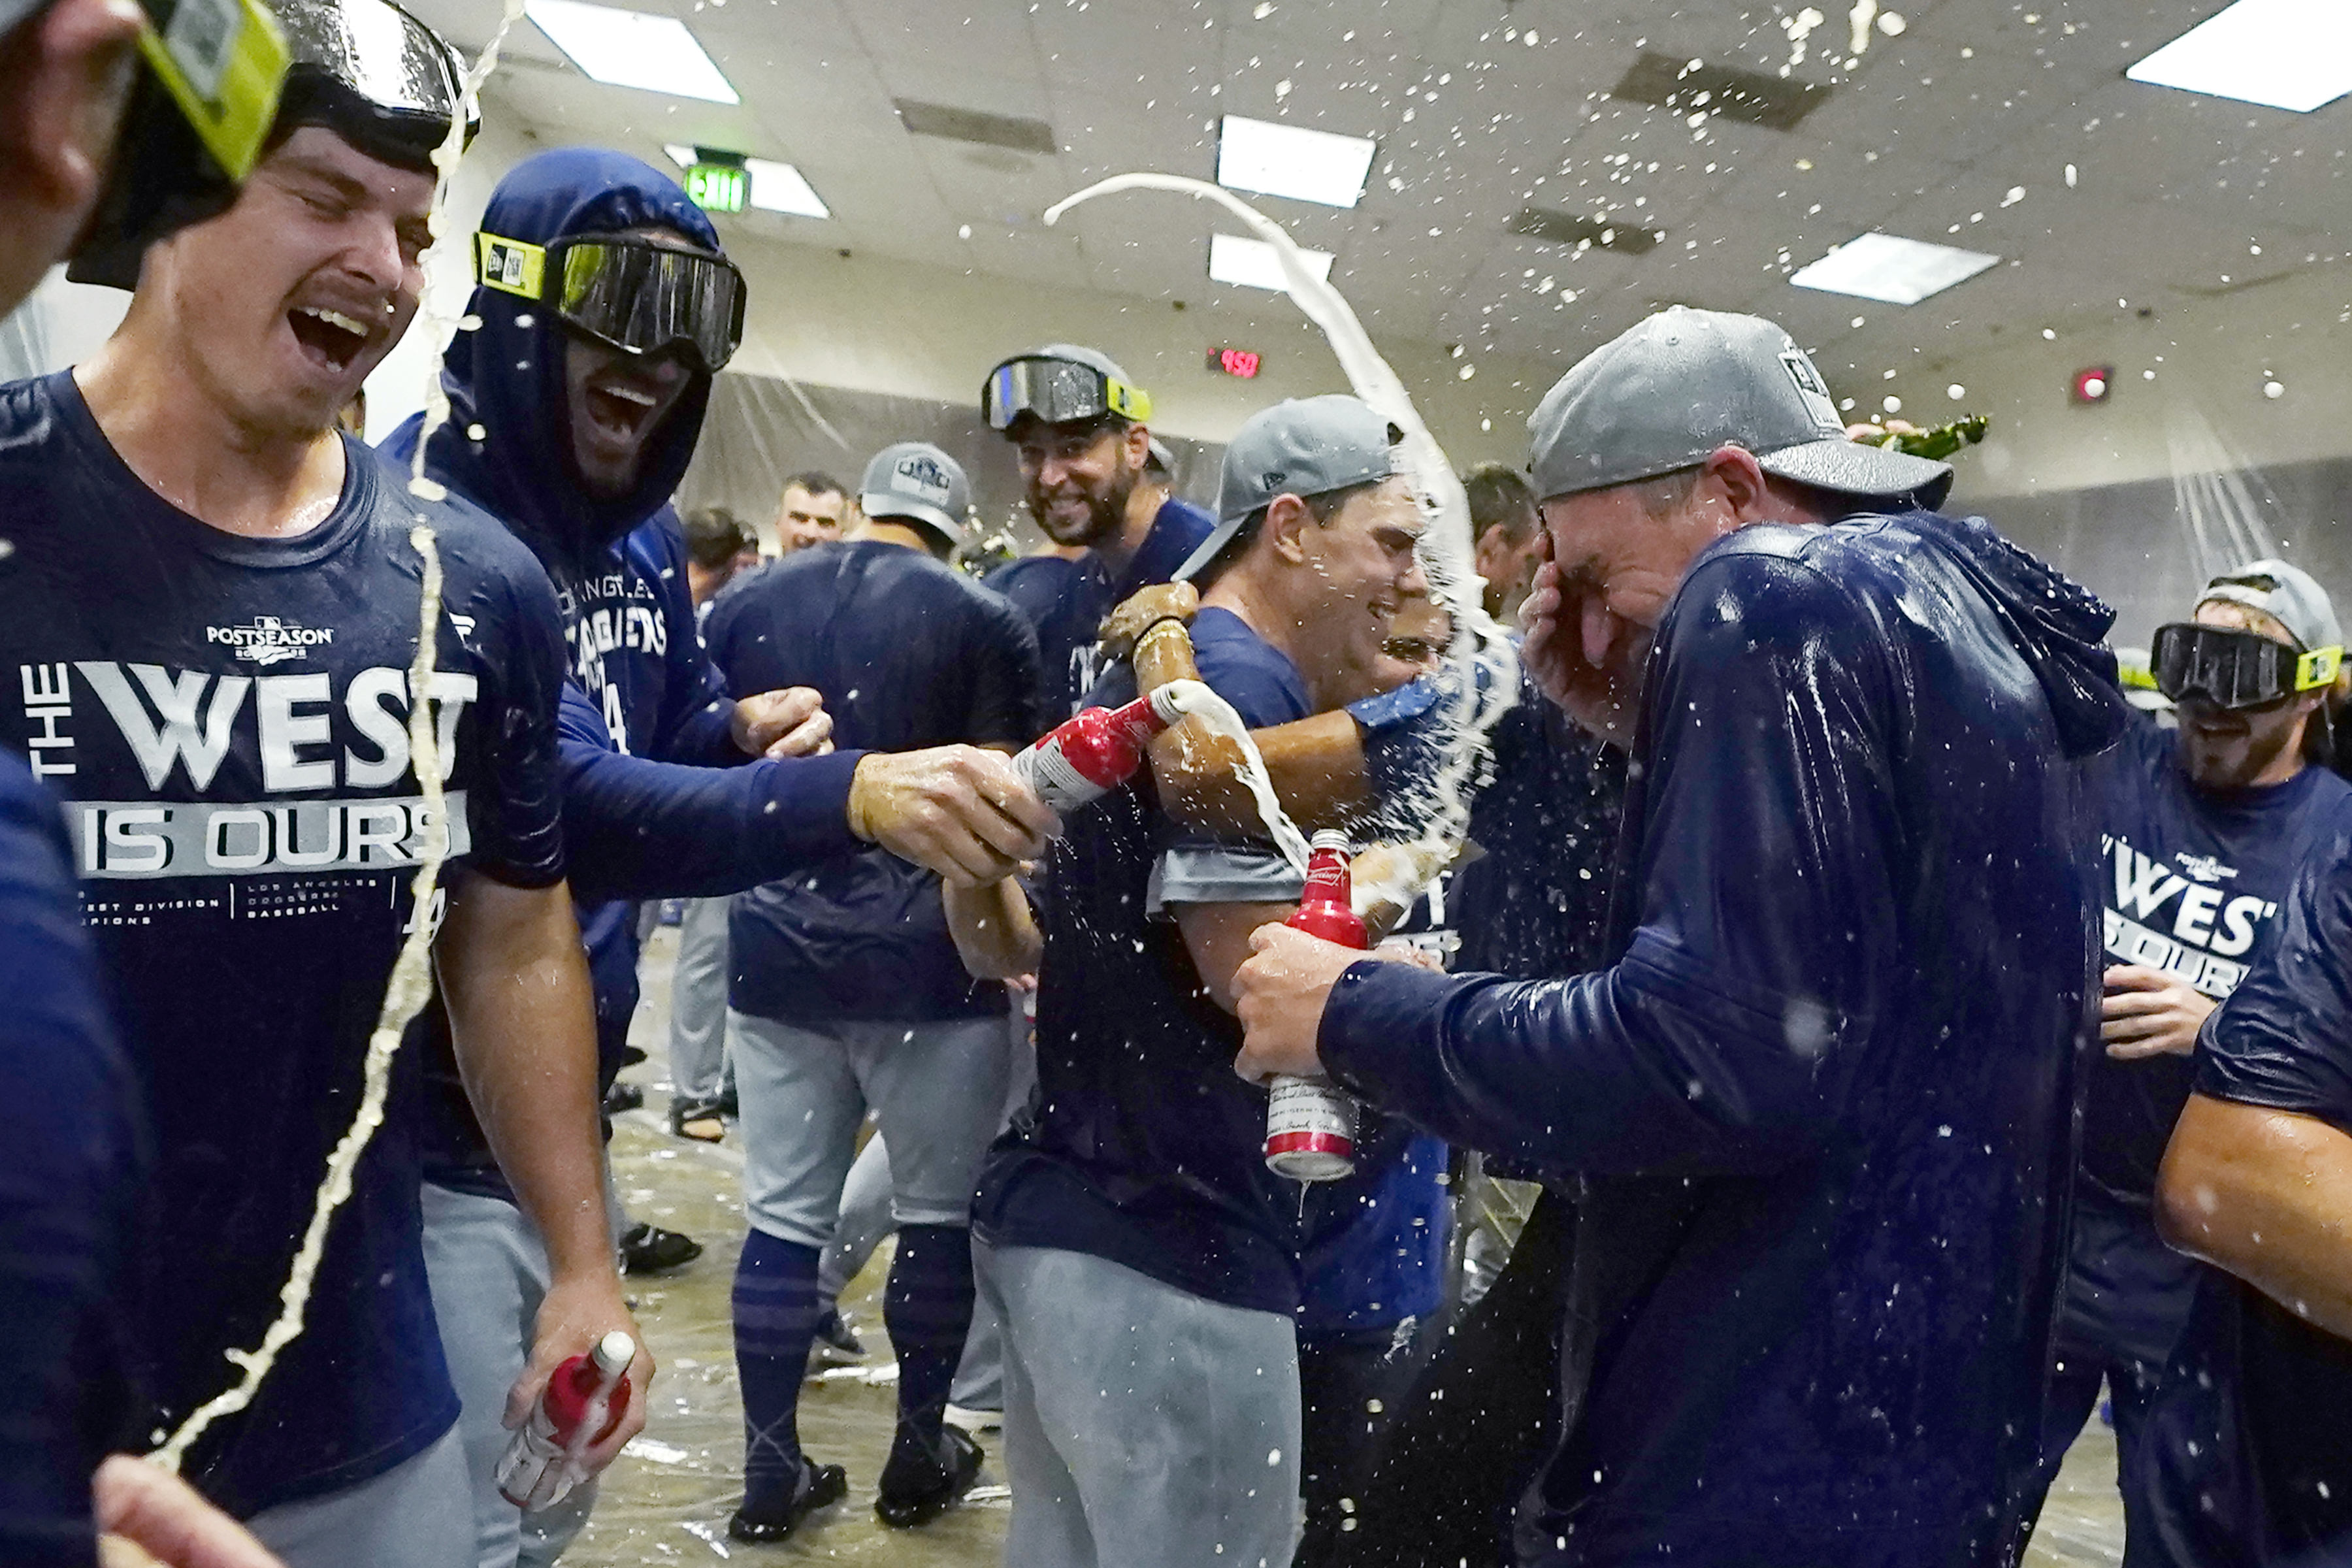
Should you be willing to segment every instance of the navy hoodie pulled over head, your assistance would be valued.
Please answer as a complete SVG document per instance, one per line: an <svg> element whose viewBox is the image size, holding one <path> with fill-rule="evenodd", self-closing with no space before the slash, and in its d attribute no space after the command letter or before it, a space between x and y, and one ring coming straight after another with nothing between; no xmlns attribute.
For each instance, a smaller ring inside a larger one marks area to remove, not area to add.
<svg viewBox="0 0 2352 1568"><path fill-rule="evenodd" d="M751 763L730 734L733 704L701 645L688 587L683 535L668 500L691 462L714 379L698 372L654 433L635 483L622 496L596 496L583 482L573 452L565 363L572 334L547 304L478 285L468 306L480 325L456 336L446 353L441 381L451 412L425 446L425 473L494 515L529 546L556 584L572 667L559 715L567 854L594 987L602 1079L616 1073L636 994L633 900L728 894L786 873L807 860L856 847L846 826L846 789L860 753ZM668 176L624 153L566 147L525 159L499 184L481 221L484 232L548 248L571 237L665 228L708 252L722 248L709 220ZM433 1036L435 1113L425 1144L435 1178L488 1192L504 1193L460 1082L438 1004L416 1026ZM383 445L386 456L404 468L423 434L422 416L406 422Z"/></svg>
<svg viewBox="0 0 2352 1568"><path fill-rule="evenodd" d="M2021 1524L2018 1481L2032 1466L2064 1260L2076 1110L2096 1034L2099 910L2076 761L2113 743L2126 722L2101 604L1977 521L1916 512L1817 527L1753 525L1716 542L1693 562L1656 631L1635 745L1612 966L1566 981L1524 982L1365 962L1349 969L1326 1007L1318 1042L1327 1067L1364 1096L1453 1142L1582 1177L1564 1333L1565 1436L1517 1514L1518 1561L1545 1568L1650 1561L1946 1568L2007 1561Z"/></svg>

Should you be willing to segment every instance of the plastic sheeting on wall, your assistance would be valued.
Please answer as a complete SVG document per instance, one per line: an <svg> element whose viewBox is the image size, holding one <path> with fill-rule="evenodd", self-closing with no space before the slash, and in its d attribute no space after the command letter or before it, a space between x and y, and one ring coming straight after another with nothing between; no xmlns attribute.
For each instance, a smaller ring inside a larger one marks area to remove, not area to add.
<svg viewBox="0 0 2352 1568"><path fill-rule="evenodd" d="M1018 553L1043 543L1023 504L1018 466L1010 443L982 422L975 402L967 405L730 373L718 376L698 447L676 498L681 511L712 504L727 508L770 537L784 479L812 469L827 473L853 491L870 456L896 441L920 440L936 444L963 466L971 480L982 538L1003 531ZM1174 458L1176 493L1213 505L1222 446L1161 436Z"/></svg>

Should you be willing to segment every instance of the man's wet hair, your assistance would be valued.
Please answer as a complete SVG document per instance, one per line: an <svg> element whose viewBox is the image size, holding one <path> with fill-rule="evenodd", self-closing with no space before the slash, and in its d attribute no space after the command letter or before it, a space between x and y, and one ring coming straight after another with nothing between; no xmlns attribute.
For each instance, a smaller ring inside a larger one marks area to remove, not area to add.
<svg viewBox="0 0 2352 1568"><path fill-rule="evenodd" d="M793 474L784 479L778 493L797 486L813 498L830 494L846 496L848 492L843 483L829 474L820 470L806 470Z"/></svg>
<svg viewBox="0 0 2352 1568"><path fill-rule="evenodd" d="M704 570L716 570L729 564L739 553L759 547L754 531L726 507L714 506L692 510L684 516L683 524L690 560Z"/></svg>
<svg viewBox="0 0 2352 1568"><path fill-rule="evenodd" d="M1470 511L1474 542L1493 527L1501 526L1510 545L1516 548L1528 542L1540 520L1532 485L1524 472L1507 464L1490 461L1475 465L1462 475Z"/></svg>

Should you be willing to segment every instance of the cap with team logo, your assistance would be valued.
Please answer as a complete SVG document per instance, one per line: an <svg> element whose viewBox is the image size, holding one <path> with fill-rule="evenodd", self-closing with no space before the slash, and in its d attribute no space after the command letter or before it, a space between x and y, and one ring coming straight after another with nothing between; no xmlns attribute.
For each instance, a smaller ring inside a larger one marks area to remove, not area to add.
<svg viewBox="0 0 2352 1568"><path fill-rule="evenodd" d="M964 542L965 520L971 506L971 491L966 474L955 459L935 446L920 442L902 442L885 448L867 464L860 487L859 507L869 519L893 518L914 521L940 532L951 547Z"/></svg>
<svg viewBox="0 0 2352 1568"><path fill-rule="evenodd" d="M2281 559L2272 558L2254 561L2212 579L2198 602L2228 601L2262 612L2275 620L2306 650L2343 646L2344 637L2329 595L2312 575Z"/></svg>
<svg viewBox="0 0 2352 1568"><path fill-rule="evenodd" d="M1226 448L1221 471L1216 527L1174 575L1177 581L1188 581L1215 560L1251 518L1284 493L1307 498L1391 477L1400 471L1396 448L1404 437L1401 430L1362 400L1342 394L1285 401L1246 420Z"/></svg>
<svg viewBox="0 0 2352 1568"><path fill-rule="evenodd" d="M1750 450L1767 473L1823 490L1879 500L1909 500L1930 509L1941 503L1952 482L1950 465L1850 441L1833 400L1813 363L1780 326L1759 317L1675 307L1651 316L1580 362L1551 388L1529 419L1532 477L1539 500L1633 482L1693 467L1727 444Z"/></svg>

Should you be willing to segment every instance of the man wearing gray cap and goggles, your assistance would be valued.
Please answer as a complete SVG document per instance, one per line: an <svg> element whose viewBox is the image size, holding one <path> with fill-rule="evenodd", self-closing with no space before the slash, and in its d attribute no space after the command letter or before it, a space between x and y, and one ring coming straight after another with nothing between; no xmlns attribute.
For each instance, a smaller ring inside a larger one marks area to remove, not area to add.
<svg viewBox="0 0 2352 1568"><path fill-rule="evenodd" d="M993 370L982 389L982 415L1017 450L1027 507L1043 531L1058 546L1086 549L1078 558L1029 557L998 569L987 581L1023 609L1036 627L1045 663L1047 719L1055 721L1072 712L1096 678L1097 627L1112 606L1146 585L1165 583L1213 525L1203 510L1170 494L1166 474L1150 472L1152 401L1116 363L1096 350L1070 344L1052 344L1006 360Z"/></svg>
<svg viewBox="0 0 2352 1568"><path fill-rule="evenodd" d="M2158 628L2151 659L2158 689L2176 704L2176 729L2137 713L2120 745L2087 770L2092 826L2104 864L2098 882L2105 953L2100 1051L2089 1063L2067 1291L2052 1374L2040 1471L2031 1501L2037 1507L2106 1384L2110 1394L2128 1553L2136 1563L2165 1538L2145 1434L2158 1383L2173 1363L2205 1269L2158 1236L2155 1209L2160 1163L2197 1079L2191 1058L2204 1022L2276 945L2294 880L2325 844L2349 786L2320 762L2332 755L2326 702L2335 693L2344 639L2327 594L2308 574L2281 560L2255 560L2210 581L2188 619Z"/></svg>
<svg viewBox="0 0 2352 1568"><path fill-rule="evenodd" d="M1454 1142L1585 1175L1564 1331L1564 1436L1517 1511L1517 1561L1548 1568L1661 1559L1783 1567L2001 1561L2021 1529L2016 1480L2032 1458L2063 1255L2071 1131L2096 980L2090 868L2074 812L2074 759L2111 744L2123 722L2103 605L1985 526L1917 509L1948 487L1946 467L1849 444L1817 371L1780 328L1753 318L1676 310L1649 318L1573 368L1532 418L1533 471L1553 552L1527 606L1527 661L1546 692L1591 729L1622 738L1634 762L1612 966L1566 981L1429 973L1266 927L1237 977L1246 1076L1317 1071Z"/></svg>

